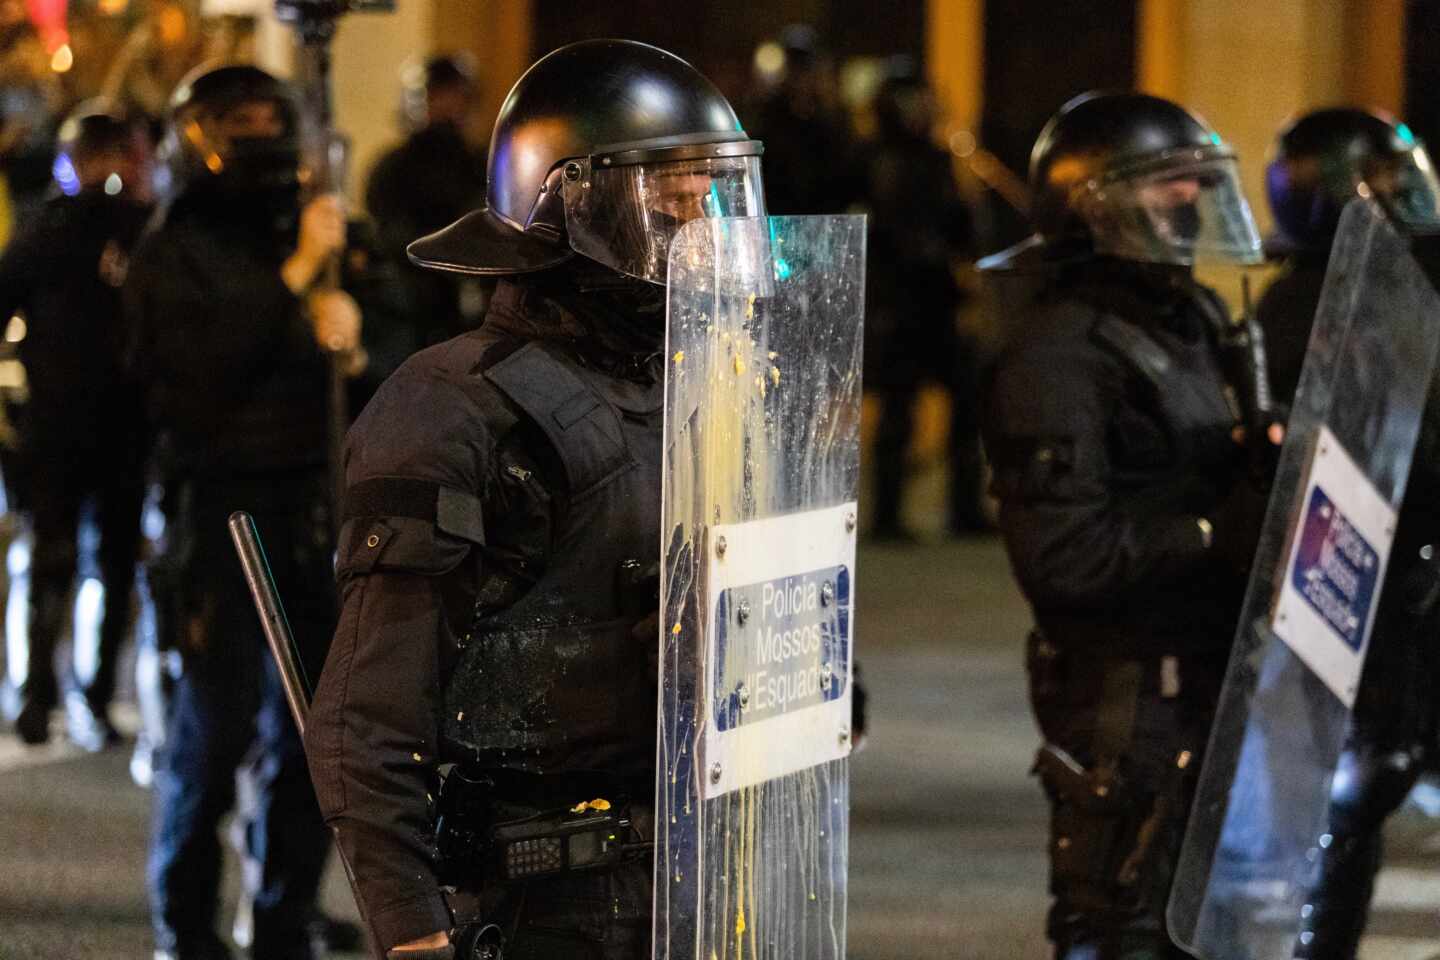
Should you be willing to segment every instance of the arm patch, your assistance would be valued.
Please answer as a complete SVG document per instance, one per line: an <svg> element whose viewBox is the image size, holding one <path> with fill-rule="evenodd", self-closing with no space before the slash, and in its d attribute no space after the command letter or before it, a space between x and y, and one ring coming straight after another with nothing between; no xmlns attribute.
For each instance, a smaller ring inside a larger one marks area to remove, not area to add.
<svg viewBox="0 0 1440 960"><path fill-rule="evenodd" d="M479 545L486 543L482 504L476 495L426 480L394 477L378 477L358 482L346 490L343 516L345 521L368 518L408 518L432 523L442 531Z"/></svg>
<svg viewBox="0 0 1440 960"><path fill-rule="evenodd" d="M347 489L336 575L342 579L379 570L438 575L454 570L473 548L486 543L482 504L477 496L429 481L410 478L382 477L361 481Z"/></svg>

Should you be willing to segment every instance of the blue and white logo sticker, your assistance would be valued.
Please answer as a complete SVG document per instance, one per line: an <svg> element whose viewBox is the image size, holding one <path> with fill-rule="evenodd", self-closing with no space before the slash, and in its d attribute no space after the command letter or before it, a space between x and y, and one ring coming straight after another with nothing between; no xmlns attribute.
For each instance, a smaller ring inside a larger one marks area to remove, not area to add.
<svg viewBox="0 0 1440 960"><path fill-rule="evenodd" d="M1272 629L1348 708L1353 706L1394 534L1396 511L1328 428L1320 427L1297 511L1289 530L1290 550L1271 620Z"/></svg>
<svg viewBox="0 0 1440 960"><path fill-rule="evenodd" d="M1364 644L1364 634L1381 567L1379 554L1318 484L1312 490L1304 513L1291 575L1292 587L1352 650L1359 651Z"/></svg>
<svg viewBox="0 0 1440 960"><path fill-rule="evenodd" d="M725 543L725 550L713 549L705 569L705 679L704 730L697 752L708 775L701 780L708 799L847 757L851 748L855 583L855 503L710 528L710 544Z"/></svg>
<svg viewBox="0 0 1440 960"><path fill-rule="evenodd" d="M720 733L840 699L849 682L850 571L845 566L835 566L724 590L715 609L717 666L713 696L715 726Z"/></svg>

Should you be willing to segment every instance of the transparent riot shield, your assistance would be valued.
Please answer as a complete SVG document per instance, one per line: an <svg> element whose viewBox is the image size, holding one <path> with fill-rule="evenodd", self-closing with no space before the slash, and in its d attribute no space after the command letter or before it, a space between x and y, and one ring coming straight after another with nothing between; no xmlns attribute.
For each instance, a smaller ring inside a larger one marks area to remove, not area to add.
<svg viewBox="0 0 1440 960"><path fill-rule="evenodd" d="M1330 789L1367 650L1440 338L1440 298L1410 252L1410 245L1371 203L1356 200L1341 218L1218 710L1167 911L1171 935L1188 952L1208 960L1289 960L1295 949L1305 894L1313 883L1326 831Z"/></svg>
<svg viewBox="0 0 1440 960"><path fill-rule="evenodd" d="M863 216L701 220L685 226L670 251L662 524L661 617L654 956L663 960L840 960L845 956L851 703L865 238Z"/></svg>

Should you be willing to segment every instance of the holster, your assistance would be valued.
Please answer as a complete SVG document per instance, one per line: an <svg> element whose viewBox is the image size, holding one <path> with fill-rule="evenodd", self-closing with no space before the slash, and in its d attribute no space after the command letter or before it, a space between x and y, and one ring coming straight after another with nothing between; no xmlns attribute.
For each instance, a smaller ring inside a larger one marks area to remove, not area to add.
<svg viewBox="0 0 1440 960"><path fill-rule="evenodd" d="M1089 914L1133 915L1154 905L1156 895L1163 896L1169 856L1165 834L1182 808L1184 770L1172 763L1167 776L1154 790L1143 789L1116 766L1107 764L1086 769L1056 745L1046 743L1039 751L1035 766L1052 804L1051 867L1052 892Z"/></svg>
<svg viewBox="0 0 1440 960"><path fill-rule="evenodd" d="M1140 914L1163 908L1172 855L1170 838L1185 810L1186 778L1191 775L1192 756L1177 747L1174 757L1138 757L1134 731L1139 701L1146 684L1150 665L1135 660L1114 660L1077 669L1062 648L1038 633L1031 635L1027 657L1035 712L1047 741L1038 750L1033 772L1040 777L1052 805L1051 888L1057 899L1057 915L1083 914L1091 925L1113 918L1117 929ZM1094 731L1084 763L1059 744L1075 739L1064 735L1076 721L1072 695L1095 708ZM1070 685L1099 676L1100 701Z"/></svg>

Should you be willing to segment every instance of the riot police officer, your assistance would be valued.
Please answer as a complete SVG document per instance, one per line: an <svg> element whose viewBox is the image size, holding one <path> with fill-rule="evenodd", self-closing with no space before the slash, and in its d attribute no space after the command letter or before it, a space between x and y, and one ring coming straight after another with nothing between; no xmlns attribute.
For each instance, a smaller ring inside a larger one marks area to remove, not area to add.
<svg viewBox="0 0 1440 960"><path fill-rule="evenodd" d="M1183 957L1165 933L1164 914L1171 876L1243 593L1243 575L1263 499L1246 477L1219 341L1231 324L1223 301L1191 276L1194 261L1207 255L1245 263L1259 258L1259 241L1236 174L1234 155L1207 123L1176 104L1148 95L1088 93L1067 102L1042 130L1031 155L1034 237L981 263L997 284L1010 284L1010 340L982 380L982 422L1009 560L1037 621L1028 649L1032 704L1044 742L1035 763L1052 810L1049 936L1062 960Z"/></svg>
<svg viewBox="0 0 1440 960"><path fill-rule="evenodd" d="M376 944L391 957L451 957L453 916L440 892L442 882L479 896L478 916L504 934L506 958L640 958L649 956L656 698L654 667L658 542L665 281L669 240L693 218L763 214L758 143L747 138L725 97L687 63L657 48L625 41L588 41L561 48L539 61L516 83L494 125L487 206L410 248L417 264L501 279L481 328L414 356L378 391L349 434L347 494L338 569L344 595L341 619L313 706L305 743L321 805L350 863ZM555 838L532 835L548 813L581 804L616 817L603 867L555 871L497 837L527 830L537 852ZM437 790L437 766L457 763Z"/></svg>
<svg viewBox="0 0 1440 960"><path fill-rule="evenodd" d="M816 29L806 24L791 24L782 29L775 41L783 55L773 86L764 82L744 111L755 131L767 144L771 186L767 202L774 215L806 215L844 211L855 198L859 185L851 137L838 102L839 86L832 59Z"/></svg>
<svg viewBox="0 0 1440 960"><path fill-rule="evenodd" d="M346 293L317 289L326 264L344 242L344 215L334 196L300 202L300 116L292 88L253 66L203 68L180 85L172 100L166 144L179 192L137 254L127 290L136 364L147 386L165 492L165 546L151 573L165 631L184 660L154 778L155 812L147 876L158 957L209 958L229 956L214 930L221 860L217 828L235 801L234 772L245 763L257 797L245 832L255 870L252 955L306 959L312 953L306 930L328 845L296 734L225 531L230 510L248 508L268 534L276 577L288 585L288 614L312 646L306 653L312 670L318 669L335 615L331 570L333 539L326 465L328 348L357 352L360 315Z"/></svg>
<svg viewBox="0 0 1440 960"><path fill-rule="evenodd" d="M1440 393L1432 389L1412 466L1351 726L1332 787L1328 832L1316 884L1310 891L1296 956L1320 960L1355 960L1381 860L1383 822L1399 807L1428 761L1434 762L1440 660L1431 641L1440 615L1440 570L1433 547L1440 533ZM1265 332L1277 400L1288 405L1298 384L1341 210L1355 197L1373 197L1401 224L1433 228L1440 219L1440 187L1424 147L1403 124L1375 110L1342 107L1318 110L1292 120L1278 134L1267 173L1267 193L1278 231L1266 241L1267 251L1282 260L1282 271L1258 303L1257 318Z"/></svg>
<svg viewBox="0 0 1440 960"><path fill-rule="evenodd" d="M1278 229L1265 241L1267 255L1281 262L1283 271L1267 289L1256 313L1266 336L1272 387L1277 398L1286 404L1295 393L1334 235L1344 205L1358 197L1376 197L1400 222L1425 223L1433 219L1436 200L1436 176L1425 148L1405 125L1375 110L1342 107L1317 110L1292 120L1278 133L1266 176L1267 197Z"/></svg>
<svg viewBox="0 0 1440 960"><path fill-rule="evenodd" d="M87 749L98 749L119 739L107 715L115 687L119 648L127 630L139 547L144 429L138 384L124 370L121 291L133 249L149 216L146 145L140 127L107 102L84 102L62 125L55 170L58 195L48 201L0 258L0 316L22 311L28 323L19 349L31 392L24 424L23 497L33 516L35 542L30 573L29 659L15 728L24 742L39 743L47 740L49 712L59 693L53 660L77 573L81 511L89 502L100 534L98 561L106 595L93 676L66 701L71 737Z"/></svg>

